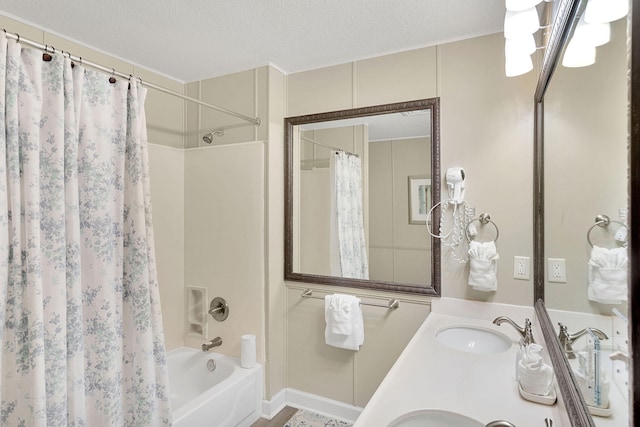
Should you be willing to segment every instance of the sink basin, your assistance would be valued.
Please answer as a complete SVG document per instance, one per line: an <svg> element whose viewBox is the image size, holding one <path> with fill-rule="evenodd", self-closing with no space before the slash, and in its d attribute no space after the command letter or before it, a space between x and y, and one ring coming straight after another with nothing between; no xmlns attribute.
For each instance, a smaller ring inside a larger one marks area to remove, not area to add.
<svg viewBox="0 0 640 427"><path fill-rule="evenodd" d="M474 326L452 326L440 329L436 335L436 339L445 346L460 351L477 354L491 354L500 353L508 350L512 346L512 341L505 335L499 332L486 328Z"/></svg>
<svg viewBox="0 0 640 427"><path fill-rule="evenodd" d="M463 415L452 412L440 410L426 410L420 410L412 411L399 417L388 425L388 427L484 427L483 423Z"/></svg>

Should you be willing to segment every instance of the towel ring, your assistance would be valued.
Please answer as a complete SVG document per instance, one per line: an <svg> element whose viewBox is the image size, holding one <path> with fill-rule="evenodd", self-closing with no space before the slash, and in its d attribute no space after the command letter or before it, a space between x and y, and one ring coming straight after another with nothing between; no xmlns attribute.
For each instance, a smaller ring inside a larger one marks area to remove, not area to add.
<svg viewBox="0 0 640 427"><path fill-rule="evenodd" d="M623 222L615 220L611 220L607 215L601 214L596 216L594 224L588 229L587 234L587 240L591 248L593 248L593 244L590 235L592 230L597 226L604 228L604 227L608 227L611 223L615 223L623 227L628 227Z"/></svg>
<svg viewBox="0 0 640 427"><path fill-rule="evenodd" d="M469 228L473 222L477 221L481 223L483 225L490 223L495 227L496 232L496 236L494 240L495 241L497 241L499 236L499 230L496 224L491 219L489 214L487 213L483 213L477 218L471 220L467 226L465 230L465 234L468 241L469 242L471 242L471 236L469 230Z"/></svg>

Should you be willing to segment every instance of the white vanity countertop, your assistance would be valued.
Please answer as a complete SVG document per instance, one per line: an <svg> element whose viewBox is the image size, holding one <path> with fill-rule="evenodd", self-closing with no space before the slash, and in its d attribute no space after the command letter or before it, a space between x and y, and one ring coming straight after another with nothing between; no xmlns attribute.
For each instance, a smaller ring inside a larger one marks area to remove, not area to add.
<svg viewBox="0 0 640 427"><path fill-rule="evenodd" d="M544 418L551 418L555 427L571 426L560 398L555 405L549 406L530 402L520 397L515 376L515 363L520 337L512 326L505 324L499 327L490 322L497 316L508 316L520 326L526 317L532 320L535 341L544 345L544 339L536 324L535 312L532 307L477 302L444 298L433 299L432 312L421 326L398 359L356 421L353 427L386 427L391 421L408 412L420 409L435 409L452 411L475 419L485 424L495 420L506 420L518 426L545 427ZM475 325L499 331L512 339L513 345L506 352L495 354L473 354L446 348L436 340L436 332L444 327L453 325Z"/></svg>

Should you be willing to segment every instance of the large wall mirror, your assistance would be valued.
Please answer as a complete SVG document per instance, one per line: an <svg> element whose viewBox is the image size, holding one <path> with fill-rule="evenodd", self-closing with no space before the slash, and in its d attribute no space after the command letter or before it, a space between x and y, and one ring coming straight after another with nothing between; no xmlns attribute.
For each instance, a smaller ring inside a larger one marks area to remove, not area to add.
<svg viewBox="0 0 640 427"><path fill-rule="evenodd" d="M572 425L633 426L633 416L629 412L632 393L630 372L632 347L629 341L630 285L629 267L633 259L629 251L630 230L634 228L629 215L629 79L627 25L632 21L625 16L610 23L610 41L596 48L595 62L589 66L573 67L569 64L567 44L584 29L581 19L585 13L587 0L558 1L554 26L538 89L536 171L538 213L544 214L536 222L536 282L538 288L536 306ZM578 334L588 328L597 334L599 350L598 382L585 375L589 369L581 365L594 345L588 338L590 333ZM572 353L567 348L567 335L561 341L561 324L567 328Z"/></svg>
<svg viewBox="0 0 640 427"><path fill-rule="evenodd" d="M285 227L285 280L440 296L440 242L429 234L428 226L439 223L438 209L430 209L440 201L439 98L434 98L369 107L285 118L286 172Z"/></svg>

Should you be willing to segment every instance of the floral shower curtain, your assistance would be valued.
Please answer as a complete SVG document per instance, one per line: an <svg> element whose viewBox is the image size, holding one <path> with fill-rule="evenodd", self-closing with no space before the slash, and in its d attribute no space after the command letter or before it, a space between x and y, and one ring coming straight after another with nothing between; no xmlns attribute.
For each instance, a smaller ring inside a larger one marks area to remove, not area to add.
<svg viewBox="0 0 640 427"><path fill-rule="evenodd" d="M166 366L152 234L144 104L146 91L134 80L109 83L107 75L73 66L68 58L55 54L50 62L43 61L42 52L24 47L0 34L0 152L0 231L0 426L153 426L170 424Z"/></svg>
<svg viewBox="0 0 640 427"><path fill-rule="evenodd" d="M330 238L330 262L332 275L349 278L369 279L367 254L364 227L361 160L358 156L341 151L337 151L330 159L331 199L330 225L331 229Z"/></svg>

